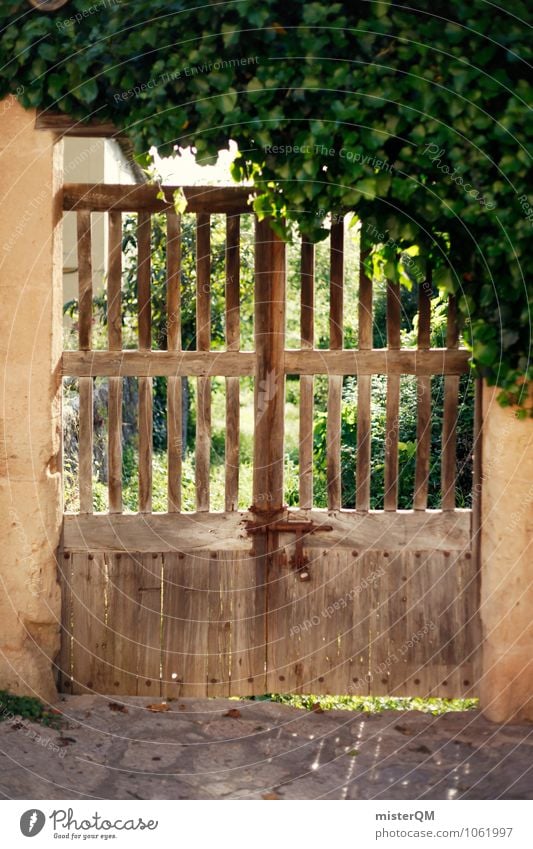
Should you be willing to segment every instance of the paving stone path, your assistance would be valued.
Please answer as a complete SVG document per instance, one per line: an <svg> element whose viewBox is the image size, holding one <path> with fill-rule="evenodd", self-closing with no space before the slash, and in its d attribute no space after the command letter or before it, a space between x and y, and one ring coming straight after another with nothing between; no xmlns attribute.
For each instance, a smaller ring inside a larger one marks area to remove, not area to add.
<svg viewBox="0 0 533 849"><path fill-rule="evenodd" d="M421 713L389 711L371 716L350 711L309 712L269 702L183 699L169 702L166 711L148 710L153 699L127 697L118 701L99 696L66 697L57 705L65 715L60 731L13 719L0 723L0 795L13 799L482 799L533 799L533 725L500 726L487 721L476 711L433 716Z"/></svg>

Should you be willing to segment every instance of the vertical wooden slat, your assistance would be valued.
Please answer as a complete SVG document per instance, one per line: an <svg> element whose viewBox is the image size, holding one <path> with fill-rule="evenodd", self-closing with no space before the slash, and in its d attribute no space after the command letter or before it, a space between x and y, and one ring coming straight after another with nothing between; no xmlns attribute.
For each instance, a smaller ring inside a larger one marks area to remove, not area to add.
<svg viewBox="0 0 533 849"><path fill-rule="evenodd" d="M356 509L360 511L368 511L370 504L371 437L371 375L358 375L357 380L358 407L357 418L357 459L356 482ZM365 273L364 262L368 255L362 252L360 265L358 324L358 344L359 350L368 350L372 348L373 339L372 298L372 281Z"/></svg>
<svg viewBox="0 0 533 849"><path fill-rule="evenodd" d="M312 375L301 375L300 380L300 410L299 433L299 488L300 508L309 509L313 507L313 417L314 395L314 379ZM301 349L312 349L314 345L314 244L303 240L301 250Z"/></svg>
<svg viewBox="0 0 533 849"><path fill-rule="evenodd" d="M396 510L398 494L398 447L400 384L400 376L388 374L387 381L386 423L385 460L385 470L384 479L385 483L384 504L384 510ZM388 349L392 351L400 349L400 331L401 315L400 288L399 283L387 282L387 331Z"/></svg>
<svg viewBox="0 0 533 849"><path fill-rule="evenodd" d="M431 434L431 376L418 376L417 381L417 441L415 479L414 504L414 510L425 510L427 507L428 487L430 464ZM432 289L430 276L419 286L418 337L418 350L426 350L430 348L430 321L431 299Z"/></svg>
<svg viewBox="0 0 533 849"><path fill-rule="evenodd" d="M146 377L140 377L138 381L139 401L139 510L142 514L151 512L152 496L152 436L153 426L152 403L152 378ZM145 212L139 212L138 225L138 313L139 349L147 351L151 350L151 295L150 291L151 275L151 242L150 237L151 225L150 214Z"/></svg>
<svg viewBox="0 0 533 849"><path fill-rule="evenodd" d="M240 345L240 216L228 216L226 226L226 342L228 351L238 351ZM240 400L239 377L226 377L226 425L225 448L225 511L238 510L239 466Z"/></svg>
<svg viewBox="0 0 533 849"><path fill-rule="evenodd" d="M181 508L181 486L182 464L182 377L169 377L167 383L167 439L168 461L168 513L179 512ZM175 212L168 212L167 217L167 350L172 351L181 351L181 233L180 220Z"/></svg>
<svg viewBox="0 0 533 849"><path fill-rule="evenodd" d="M93 379L89 377L79 378L79 479L80 513L93 513L92 488L93 454Z"/></svg>
<svg viewBox="0 0 533 849"><path fill-rule="evenodd" d="M209 612L207 604L209 585L209 571L210 563L209 552L201 551L195 554L165 554L163 601L163 696L168 698L181 696L202 698L207 696L208 619Z"/></svg>
<svg viewBox="0 0 533 849"><path fill-rule="evenodd" d="M330 348L335 351L343 348L343 318L344 254L344 223L342 221L332 224L331 231L330 254Z"/></svg>
<svg viewBox="0 0 533 849"><path fill-rule="evenodd" d="M209 621L207 628L208 633L207 642L207 697L230 697L230 672L232 644L232 609L233 595L232 578L233 564L227 561L224 552L211 552L208 564L208 577L209 589L205 596L205 602L206 617Z"/></svg>
<svg viewBox="0 0 533 849"><path fill-rule="evenodd" d="M197 239L196 243L197 287L196 315L197 323L197 347L199 351L209 351L211 343L211 303L210 280L211 257L210 238L210 215L202 213L197 215ZM196 455L196 505L198 511L208 511L210 499L209 485L211 436L211 378L199 377L197 381Z"/></svg>
<svg viewBox="0 0 533 849"><path fill-rule="evenodd" d="M446 375L445 378L442 440L441 471L442 509L447 510L455 510L456 456L456 433L458 406L459 382L459 375ZM458 336L456 306L456 297L450 294L448 305L447 334L446 344L448 348L458 348Z"/></svg>
<svg viewBox="0 0 533 849"><path fill-rule="evenodd" d="M72 668L73 636L72 617L73 609L72 586L73 573L72 566L72 558L69 552L64 552L60 549L58 553L58 579L60 587L61 597L60 651L56 660L56 678L58 690L62 692L70 693L72 686Z"/></svg>
<svg viewBox="0 0 533 849"><path fill-rule="evenodd" d="M92 272L91 241L91 211L78 211L77 217L78 260L79 310L79 350L91 350L92 326L92 299L93 295Z"/></svg>
<svg viewBox="0 0 533 849"><path fill-rule="evenodd" d="M269 221L265 220L256 222L255 279L255 344L257 355L257 363L255 387L255 424L253 490L253 504L257 510L279 510L283 504L284 386L285 275L285 244L271 229Z"/></svg>
<svg viewBox="0 0 533 849"><path fill-rule="evenodd" d="M122 217L120 212L109 211L108 241L109 246L108 265L108 345L110 351L120 351L122 347L121 294L122 259ZM122 513L122 378L110 376L108 394L108 467L109 513Z"/></svg>
<svg viewBox="0 0 533 849"><path fill-rule="evenodd" d="M109 678L109 658L114 656L108 651L106 615L107 585L105 555L101 553L94 555L88 552L77 552L69 554L72 560L71 591L72 607L71 613L72 635L72 672L71 693L76 694L100 692L109 692L107 685Z"/></svg>
<svg viewBox="0 0 533 849"><path fill-rule="evenodd" d="M337 375L328 378L327 446L327 475L328 509L340 509L342 496L341 489L341 410L343 377ZM330 261L330 349L335 351L343 348L343 294L344 272L344 225L342 221L333 224L331 228Z"/></svg>
<svg viewBox="0 0 533 849"><path fill-rule="evenodd" d="M110 351L121 350L122 344L121 292L122 264L122 216L120 212L110 211L108 225L108 300L107 310L108 332L108 343Z"/></svg>
<svg viewBox="0 0 533 849"><path fill-rule="evenodd" d="M135 626L134 634L136 649L136 664L137 682L136 695L161 696L161 685L160 674L162 658L162 647L161 643L162 633L162 584L163 554L144 554L139 557L136 566L137 578L136 595L132 601L134 601L133 613Z"/></svg>

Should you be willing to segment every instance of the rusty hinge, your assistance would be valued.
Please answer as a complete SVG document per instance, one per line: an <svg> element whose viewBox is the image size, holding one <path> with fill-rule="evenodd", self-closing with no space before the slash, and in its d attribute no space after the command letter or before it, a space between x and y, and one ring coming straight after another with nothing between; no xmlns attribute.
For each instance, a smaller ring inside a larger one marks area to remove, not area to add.
<svg viewBox="0 0 533 849"><path fill-rule="evenodd" d="M270 522L263 513L261 525L256 521L247 521L246 526L249 534L267 534L272 543L268 547L278 550L278 537L280 533L295 533L295 550L289 562L301 581L310 581L309 561L304 552L304 537L318 530L323 531L332 531L332 525L319 525L311 521L301 520L277 519Z"/></svg>

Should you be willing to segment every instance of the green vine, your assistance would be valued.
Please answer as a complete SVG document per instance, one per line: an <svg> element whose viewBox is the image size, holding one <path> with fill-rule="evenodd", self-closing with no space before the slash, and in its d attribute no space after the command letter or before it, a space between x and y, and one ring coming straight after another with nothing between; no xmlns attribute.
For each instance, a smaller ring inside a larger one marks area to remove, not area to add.
<svg viewBox="0 0 533 849"><path fill-rule="evenodd" d="M152 145L168 156L178 146L195 145L199 162L209 162L233 138L241 150L232 170L236 179L250 179L258 189L255 212L289 222L316 241L324 236L324 211L354 211L362 223L362 240L387 261L387 273L408 283L432 265L434 283L456 294L476 372L501 388L499 399L525 417L533 373L531 361L532 272L526 253L533 234L533 200L527 193L531 115L528 103L527 61L531 56L526 0L509 0L502 9L484 0L402 4L353 0L341 3L229 0L225 2L121 2L113 0L73 0L54 13L37 11L24 2L0 2L0 96L16 95L24 106L63 112L79 120L108 120L129 135L144 166L148 164Z"/></svg>

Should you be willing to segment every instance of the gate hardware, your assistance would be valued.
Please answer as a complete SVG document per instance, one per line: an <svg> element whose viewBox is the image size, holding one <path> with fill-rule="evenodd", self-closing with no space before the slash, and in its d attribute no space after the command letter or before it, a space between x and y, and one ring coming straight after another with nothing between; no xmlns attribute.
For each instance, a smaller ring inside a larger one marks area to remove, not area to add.
<svg viewBox="0 0 533 849"><path fill-rule="evenodd" d="M295 550L289 562L291 567L295 569L301 581L309 581L311 576L308 568L309 560L304 554L303 546L304 542L304 535L312 533L318 530L323 531L333 531L332 525L318 525L311 521L292 521L285 519L270 522L264 517L265 521L260 525L254 522L247 522L247 532L253 534L273 534L272 547L275 551L278 547L278 533L295 533Z"/></svg>

